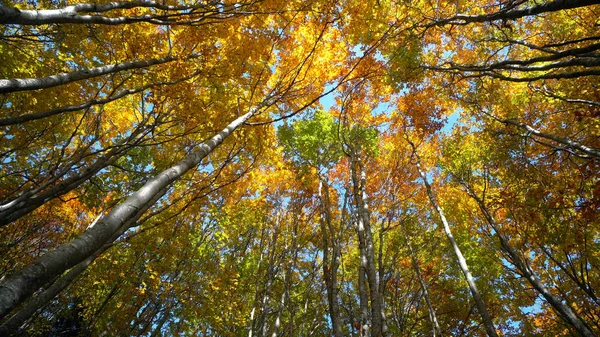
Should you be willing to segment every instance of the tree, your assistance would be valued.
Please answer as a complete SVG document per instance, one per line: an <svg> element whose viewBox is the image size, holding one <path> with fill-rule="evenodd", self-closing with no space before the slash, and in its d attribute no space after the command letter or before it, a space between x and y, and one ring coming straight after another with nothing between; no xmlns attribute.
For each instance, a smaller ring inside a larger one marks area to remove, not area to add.
<svg viewBox="0 0 600 337"><path fill-rule="evenodd" d="M12 0L0 5L0 313L0 334L27 335L70 334L148 336L195 335L244 336L352 336L505 335L597 336L600 332L600 250L598 165L600 144L597 12L596 1L437 1L208 1L127 1L87 3Z"/></svg>
<svg viewBox="0 0 600 337"><path fill-rule="evenodd" d="M318 196L320 212L320 229L322 238L323 266L323 276L326 286L329 313L334 336L339 337L343 335L342 323L340 318L338 274L341 255L341 241L344 225L340 219L338 224L334 225L332 202L332 192L330 187L329 168L337 163L341 157L341 147L337 135L334 119L326 112L317 110L311 120L296 121L292 126L286 125L279 128L278 132L279 140L283 144L285 153L299 166L300 176L308 176L308 180L315 174L319 184L318 191Z"/></svg>

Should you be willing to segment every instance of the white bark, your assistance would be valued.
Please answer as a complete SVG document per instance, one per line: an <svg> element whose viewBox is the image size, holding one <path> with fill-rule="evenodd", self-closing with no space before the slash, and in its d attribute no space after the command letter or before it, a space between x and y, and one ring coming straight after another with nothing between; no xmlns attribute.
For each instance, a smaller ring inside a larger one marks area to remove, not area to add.
<svg viewBox="0 0 600 337"><path fill-rule="evenodd" d="M538 130L526 124L512 120L506 119L501 119L497 117L487 113L485 114L489 116L495 120L501 123L516 126L526 131L530 134L538 137L554 141L558 143L566 146L573 149L578 150L584 153L589 156L600 158L600 150L595 148L590 147L569 139L560 137L547 133Z"/></svg>
<svg viewBox="0 0 600 337"><path fill-rule="evenodd" d="M22 10L12 7L6 7L0 6L0 24L38 25L66 23L77 24L93 24L116 25L138 22L147 22L159 24L166 24L175 23L172 17L194 15L200 17L190 22L199 22L206 16L219 14L219 9L215 6L207 5L175 6L167 5L153 1L116 1L103 4L83 3L73 5L58 9L34 10ZM137 8L152 8L164 11L170 11L170 13L164 14L147 14L139 16L126 16L110 17L98 15L80 15L80 13L103 13L115 10Z"/></svg>
<svg viewBox="0 0 600 337"><path fill-rule="evenodd" d="M473 278L466 261L451 232L451 229L442 209L438 204L435 196L424 172L421 168L418 155L414 153L417 158L416 167L424 183L429 198L431 203L441 220L445 234L450 242L456 256L459 262L459 265L464 275L469 287L488 336L493 337L498 337L497 333L484 301L483 300ZM414 151L414 144L409 141L409 142L413 148Z"/></svg>
<svg viewBox="0 0 600 337"><path fill-rule="evenodd" d="M421 274L419 265L411 244L407 235L405 233L405 238L411 257L411 261L416 275L422 289L425 300L428 308L429 314L433 329L433 337L439 336L440 337L442 336L441 329L438 322L437 317L435 313L429 293L428 288Z"/></svg>
<svg viewBox="0 0 600 337"><path fill-rule="evenodd" d="M539 292L554 309L560 314L559 316L576 330L581 336L590 337L596 336L589 326L579 319L570 306L563 303L559 297L551 293L548 289L533 272L510 244L501 231L493 216L481 198L475 194L473 190L465 184L463 184L467 193L478 203L479 207L487 221L494 230L500 240L501 246L505 252L509 255L514 265L518 269L531 285L535 289Z"/></svg>
<svg viewBox="0 0 600 337"><path fill-rule="evenodd" d="M21 91L34 90L48 88L57 86L77 81L95 77L127 70L143 68L155 65L162 64L176 60L178 58L171 56L140 61L126 62L102 66L66 73L62 73L41 78L28 78L0 79L0 94Z"/></svg>
<svg viewBox="0 0 600 337"><path fill-rule="evenodd" d="M367 282L369 287L369 296L371 304L370 326L363 321L363 330L370 330L370 334L378 337L382 332L382 301L379 291L378 280L375 262L374 246L370 222L370 214L366 191L366 173L361 161L356 153L352 153L351 162L351 172L354 188L354 197L358 215L357 220L359 244L361 255L361 267L366 275ZM361 293L361 316L364 316L362 302L363 295ZM359 269L359 287L361 283L360 276L364 274Z"/></svg>
<svg viewBox="0 0 600 337"><path fill-rule="evenodd" d="M184 174L196 166L239 126L255 114L257 109L253 109L244 115L236 119L208 141L201 145L199 149L172 167L164 171L149 181L141 188L116 207L95 225L87 230L73 241L43 255L36 261L8 277L0 283L0 318L4 317L17 305L50 280L89 257L110 239L123 224L132 218L149 203L158 196L165 193L167 188Z"/></svg>

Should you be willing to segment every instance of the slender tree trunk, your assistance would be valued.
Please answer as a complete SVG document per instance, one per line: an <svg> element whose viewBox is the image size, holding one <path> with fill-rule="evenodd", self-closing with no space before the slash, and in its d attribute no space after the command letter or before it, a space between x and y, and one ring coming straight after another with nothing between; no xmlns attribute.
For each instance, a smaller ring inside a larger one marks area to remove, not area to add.
<svg viewBox="0 0 600 337"><path fill-rule="evenodd" d="M409 239L405 232L405 240L411 256L411 261L416 275L420 285L423 291L424 298L425 298L429 313L429 315L432 325L432 335L435 337L437 336L442 337L441 329L438 322L432 303L429 293L428 288L421 274L419 265L416 256Z"/></svg>
<svg viewBox="0 0 600 337"><path fill-rule="evenodd" d="M368 256L366 246L364 219L360 214L357 214L356 220L357 224L357 234L359 247L359 255L360 261L358 274L360 319L359 336L362 337L370 337L370 329L372 324L369 313L369 302L367 274L368 262ZM352 158L351 167L351 172L354 189L354 198L357 209L361 209L360 205L359 186L358 187L359 181L357 175L356 163Z"/></svg>
<svg viewBox="0 0 600 337"><path fill-rule="evenodd" d="M459 262L459 265L464 275L469 287L488 336L493 337L498 337L497 333L484 301L479 292L471 273L470 272L466 260L457 244L455 239L451 232L449 224L442 209L438 204L435 196L425 174L421 168L418 154L414 152L417 159L415 165L424 183L429 198L431 203L441 220L445 234L450 242ZM413 143L409 141L415 152L416 151Z"/></svg>
<svg viewBox="0 0 600 337"><path fill-rule="evenodd" d="M149 181L140 189L115 208L95 225L87 230L73 241L47 253L34 262L8 277L0 283L0 318L4 317L17 305L38 289L65 271L86 259L110 240L114 233L140 210L157 197L165 193L165 187L168 187L188 171L195 167L240 125L254 115L256 108L233 121L211 139L201 145L199 149L172 167L164 171Z"/></svg>
<svg viewBox="0 0 600 337"><path fill-rule="evenodd" d="M477 203L485 218L488 223L494 230L500 241L502 249L508 254L515 266L529 282L533 288L537 290L555 310L564 321L575 329L580 336L591 337L597 336L592 330L590 326L583 322L570 307L562 302L560 298L550 292L546 287L527 265L514 248L510 244L500 229L493 216L483 201L470 187L463 183L465 190Z"/></svg>
<svg viewBox="0 0 600 337"><path fill-rule="evenodd" d="M271 299L271 291L277 272L276 253L277 244L280 230L279 225L279 215L277 215L276 221L271 238L270 244L268 246L269 254L268 259L268 263L265 278L266 276L265 286L261 302L262 302L259 323L259 327L257 330L261 332L261 337L267 337L269 328L268 325L268 319L271 312L271 307L270 303Z"/></svg>
<svg viewBox="0 0 600 337"><path fill-rule="evenodd" d="M277 337L279 333L279 329L281 325L281 319L285 306L285 302L288 294L289 288L289 276L290 276L287 270L283 273L284 281L283 279L284 285L284 290L281 295L280 300L279 306L276 317L273 327L273 331L272 332L271 337Z"/></svg>
<svg viewBox="0 0 600 337"><path fill-rule="evenodd" d="M359 247L360 255L360 261L358 281L359 289L359 296L360 318L359 337L370 337L370 329L371 325L369 311L368 286L367 282L366 269L366 253L364 247Z"/></svg>
<svg viewBox="0 0 600 337"><path fill-rule="evenodd" d="M21 91L35 90L53 87L108 74L112 74L123 71L143 68L155 65L171 62L179 58L172 56L166 56L168 57L158 58L140 61L126 62L119 63L80 70L67 73L62 73L42 78L28 78L0 79L0 93L7 93ZM197 57L193 55L191 58Z"/></svg>
<svg viewBox="0 0 600 337"><path fill-rule="evenodd" d="M555 142L564 145L568 148L574 149L586 154L588 156L600 158L600 149L590 147L569 139L567 138L558 137L558 136L540 131L524 123L509 119L501 119L495 116L488 113L484 113L488 116L497 121L506 125L512 125L520 128L526 131L530 134L538 137L554 141Z"/></svg>
<svg viewBox="0 0 600 337"><path fill-rule="evenodd" d="M387 317L385 311L386 306L384 301L386 289L385 270L385 266L383 262L383 251L384 231L385 219L382 223L379 233L379 240L378 263L378 269L379 291L379 295L381 299L382 307L381 313L382 321L382 337L389 337L389 330L387 322Z"/></svg>
<svg viewBox="0 0 600 337"><path fill-rule="evenodd" d="M362 163L355 153L352 158L351 173L354 184L354 193L358 214L358 229L364 239L364 247L366 270L369 289L369 294L371 302L371 319L372 323L371 330L373 337L380 337L382 330L382 303L379 291L375 261L374 244L372 235L366 190L366 174ZM360 180L357 178L360 173ZM359 234L359 241L361 235Z"/></svg>
<svg viewBox="0 0 600 337"><path fill-rule="evenodd" d="M44 307L53 299L71 284L93 261L105 251L112 246L112 242L122 235L128 228L132 227L141 216L159 199L161 194L159 193L155 198L138 212L136 216L123 225L114 236L110 239L108 243L104 245L86 259L73 267L46 289L39 294L34 296L25 306L3 323L0 327L0 335L12 333L18 331L28 319L38 311ZM95 224L95 223L92 224L92 228Z"/></svg>
<svg viewBox="0 0 600 337"><path fill-rule="evenodd" d="M104 98L90 100L84 103L68 106L64 106L50 110L39 112L24 114L12 117L8 117L0 119L0 126L20 124L30 121L41 119L68 112L78 111L88 109L93 106L106 104L114 101L126 96L142 92L154 87L172 85L177 84L190 79L198 75L201 71L196 71L190 75L176 80L150 83L142 86L130 89L124 89L111 96Z"/></svg>
<svg viewBox="0 0 600 337"><path fill-rule="evenodd" d="M255 289L254 302L252 309L250 313L250 322L248 334L248 337L253 337L254 333L254 327L257 325L256 312L259 304L260 288L258 280L255 285ZM258 273L264 260L264 256L263 251L264 243L265 229L262 224L260 232L261 232L259 248L259 260L255 271L258 276Z"/></svg>
<svg viewBox="0 0 600 337"><path fill-rule="evenodd" d="M112 149L98 159L92 164L74 174L71 171L73 165L67 165L51 179L38 186L34 189L27 191L10 201L0 206L0 227L4 226L25 216L50 200L63 195L78 187L101 170L112 164L128 152L132 148L142 142L146 134L151 129L139 128L132 133L129 137L118 144ZM68 174L73 174L60 181L59 180L63 177ZM79 161L83 159L83 156L74 161Z"/></svg>
<svg viewBox="0 0 600 337"><path fill-rule="evenodd" d="M326 287L330 318L332 325L332 329L335 337L343 337L341 324L339 304L337 279L338 261L338 250L332 223L330 208L329 191L329 186L325 178L319 178L319 197L321 205L321 226L323 249L323 274ZM333 256L330 257L330 252L329 243L331 243Z"/></svg>

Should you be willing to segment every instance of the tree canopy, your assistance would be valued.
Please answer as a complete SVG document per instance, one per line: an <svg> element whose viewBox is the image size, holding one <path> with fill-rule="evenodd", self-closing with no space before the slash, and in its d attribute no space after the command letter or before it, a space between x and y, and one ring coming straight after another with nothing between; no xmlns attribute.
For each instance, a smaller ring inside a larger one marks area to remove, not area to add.
<svg viewBox="0 0 600 337"><path fill-rule="evenodd" d="M594 0L503 1L212 0L40 1L2 0L0 12L0 336L429 336L600 336L600 5Z"/></svg>

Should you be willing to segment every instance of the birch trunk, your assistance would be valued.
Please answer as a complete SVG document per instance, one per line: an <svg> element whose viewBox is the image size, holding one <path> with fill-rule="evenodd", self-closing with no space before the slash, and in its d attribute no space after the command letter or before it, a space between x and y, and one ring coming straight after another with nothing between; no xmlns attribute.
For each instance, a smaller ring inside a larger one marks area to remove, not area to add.
<svg viewBox="0 0 600 337"><path fill-rule="evenodd" d="M6 7L0 6L0 24L40 25L66 23L77 24L93 24L118 25L139 22L148 22L158 24L165 24L176 23L170 18L178 16L193 15L200 17L190 22L198 23L206 16L210 16L222 12L221 14L231 13L232 7L220 7L202 4L174 6L152 1L117 1L101 4L87 3L83 3L72 5L57 9L39 10L21 10L14 7ZM103 13L121 9L131 9L133 8L151 8L164 11L171 11L166 15L159 14L153 15L110 17L96 15L80 15L80 13Z"/></svg>
<svg viewBox="0 0 600 337"><path fill-rule="evenodd" d="M485 218L488 223L494 230L500 241L502 249L506 252L511 259L514 265L522 274L527 280L533 288L537 290L554 309L564 321L575 329L580 336L591 337L597 336L587 324L581 320L569 306L563 303L559 297L551 293L545 285L535 276L533 272L510 244L500 229L492 214L479 196L476 195L472 189L463 183L465 190L477 203Z"/></svg>
<svg viewBox="0 0 600 337"><path fill-rule="evenodd" d="M75 71L68 73L62 73L41 78L28 78L0 79L0 94L21 91L34 90L54 87L77 81L109 74L117 73L121 71L144 68L154 65L162 64L177 60L178 58L171 56L166 57L140 61L126 62Z"/></svg>
<svg viewBox="0 0 600 337"><path fill-rule="evenodd" d="M17 305L48 282L68 269L85 260L101 247L109 241L116 231L125 223L136 215L139 210L143 208L154 199L163 195L168 187L188 171L194 168L226 138L239 126L253 116L257 109L253 109L226 126L223 130L201 145L199 149L172 167L164 171L149 181L140 189L115 208L95 225L87 230L71 242L49 252L42 256L38 260L3 280L0 284L0 318L4 317Z"/></svg>
<svg viewBox="0 0 600 337"><path fill-rule="evenodd" d="M470 272L466 261L451 232L449 224L442 209L438 204L435 196L425 174L421 168L418 155L414 152L417 159L415 165L423 181L426 188L427 194L433 207L437 213L441 220L445 234L450 242L459 263L460 268L464 275L469 287L488 336L493 337L498 337L497 333L484 301L481 296L473 278ZM410 143L413 148L414 151L414 144Z"/></svg>
<svg viewBox="0 0 600 337"><path fill-rule="evenodd" d="M355 153L353 155L351 169L351 173L354 184L354 193L358 214L358 220L359 242L362 235L364 243L364 257L361 262L365 264L366 271L369 288L369 295L371 303L371 322L372 320L371 332L374 337L380 337L382 330L382 302L379 292L373 240L370 222L370 213L368 208L368 204L366 190L366 174L362 163ZM357 178L360 173L360 180Z"/></svg>
<svg viewBox="0 0 600 337"><path fill-rule="evenodd" d="M321 226L323 249L323 274L326 287L329 310L333 333L335 337L343 337L340 315L339 301L337 287L337 272L339 265L337 256L338 252L336 241L331 218L329 194L329 186L327 182L324 178L319 178L319 197L321 205ZM330 258L330 243L331 243L332 256Z"/></svg>
<svg viewBox="0 0 600 337"><path fill-rule="evenodd" d="M383 247L384 229L385 219L382 223L379 233L379 242L378 261L378 265L379 295L381 299L381 303L382 311L381 309L382 325L382 337L389 337L389 330L387 321L387 317L385 313L385 303L383 299L385 298L386 282L384 278L385 272L385 268L383 261Z"/></svg>
<svg viewBox="0 0 600 337"><path fill-rule="evenodd" d="M433 337L439 336L440 337L442 336L441 329L438 322L432 303L427 286L423 279L421 274L419 265L413 249L411 244L407 235L405 233L405 240L411 256L411 261L416 275L420 285L423 291L424 297L428 308L430 320L431 320Z"/></svg>

